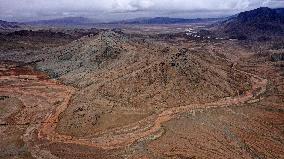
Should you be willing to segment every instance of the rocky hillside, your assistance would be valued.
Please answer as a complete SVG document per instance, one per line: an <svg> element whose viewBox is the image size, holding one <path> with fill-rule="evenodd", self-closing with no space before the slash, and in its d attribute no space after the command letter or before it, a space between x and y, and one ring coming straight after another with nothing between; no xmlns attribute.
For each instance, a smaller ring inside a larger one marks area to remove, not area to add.
<svg viewBox="0 0 284 159"><path fill-rule="evenodd" d="M154 42L132 37L131 39L124 35L109 31L104 31L99 34L94 36L86 36L67 45L46 52L42 57L43 61L37 63L37 68L48 73L66 83L77 87L79 90L73 98L68 109L62 116L62 121L57 129L63 133L70 133L77 136L86 135L91 135L100 130L120 124L126 125L150 113L150 114L165 108L185 105L191 103L202 103L208 101L212 101L224 97L237 95L250 87L247 77L237 72L232 73L231 69L231 64L225 60L221 60L204 50L193 49L168 45L167 47L158 42ZM126 120L118 123L114 121L99 125L95 124L103 117L105 121L114 120L117 118L123 118L123 113L118 113L122 110L127 110L129 116L138 113L137 117Z"/></svg>
<svg viewBox="0 0 284 159"><path fill-rule="evenodd" d="M52 30L25 30L11 31L0 34L0 51L8 52L13 51L19 51L36 50L45 48L50 47L57 47L71 42L76 39L78 39L84 36L92 34L97 34L99 30L95 29L86 29L64 30L58 30L54 29L54 30L50 29Z"/></svg>
<svg viewBox="0 0 284 159"><path fill-rule="evenodd" d="M253 10L240 13L239 15L228 20L222 23L221 27L224 32L230 35L238 37L242 37L246 36L247 39L251 36L259 35L264 36L276 35L277 36L284 35L284 17L282 13L281 15L281 9L275 10L277 9L272 9L263 7L265 8L260 8Z"/></svg>

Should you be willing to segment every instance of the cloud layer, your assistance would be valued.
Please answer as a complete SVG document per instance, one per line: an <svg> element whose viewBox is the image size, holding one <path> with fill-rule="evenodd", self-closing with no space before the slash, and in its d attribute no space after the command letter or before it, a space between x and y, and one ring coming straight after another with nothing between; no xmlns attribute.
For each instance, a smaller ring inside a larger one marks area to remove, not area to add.
<svg viewBox="0 0 284 159"><path fill-rule="evenodd" d="M205 12L217 12L224 15L232 12L246 10L259 7L261 6L278 7L284 6L284 0L0 0L0 15L2 19L17 18L46 18L68 16L90 16L97 15L98 17L109 16L113 16L118 17L122 15L121 19L125 14L140 15L138 14L147 15L163 14L182 13L193 13L198 16L199 11L200 15ZM108 19L112 17L104 17Z"/></svg>

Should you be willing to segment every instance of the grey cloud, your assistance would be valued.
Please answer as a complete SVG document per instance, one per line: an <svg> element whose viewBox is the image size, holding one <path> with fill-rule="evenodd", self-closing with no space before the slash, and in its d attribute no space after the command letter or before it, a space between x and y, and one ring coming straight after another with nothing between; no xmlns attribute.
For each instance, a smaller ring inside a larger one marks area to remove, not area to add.
<svg viewBox="0 0 284 159"><path fill-rule="evenodd" d="M81 16L98 17L106 19L110 19L115 17L122 18L136 16L143 16L170 15L174 16L176 15L171 13L182 13L187 16L190 13L195 16L204 16L208 13L213 12L219 15L224 15L236 12L250 9L262 6L279 7L284 7L284 0L0 0L0 18L3 19L37 19L67 16Z"/></svg>

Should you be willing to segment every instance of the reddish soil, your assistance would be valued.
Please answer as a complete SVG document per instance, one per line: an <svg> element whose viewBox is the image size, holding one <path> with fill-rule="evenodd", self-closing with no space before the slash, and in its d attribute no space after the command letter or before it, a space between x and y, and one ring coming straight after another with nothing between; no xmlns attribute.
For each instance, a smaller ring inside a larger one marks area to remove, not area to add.
<svg viewBox="0 0 284 159"><path fill-rule="evenodd" d="M238 105L247 102L255 102L259 94L265 92L267 83L267 80L256 76L256 75L251 74L251 81L253 85L252 90L248 91L242 96L232 97L220 100L212 103L198 104L194 104L181 107L176 107L165 110L157 115L152 115L136 123L119 128L106 132L101 132L99 137L93 138L79 138L60 134L55 131L59 116L68 106L69 101L75 89L61 84L53 80L46 79L44 75L26 68L18 68L11 66L2 68L1 82L6 81L10 83L9 85L1 85L1 92L8 96L14 96L21 100L24 104L26 109L32 106L31 99L33 103L41 103L43 102L54 106L42 108L45 111L39 114L31 114L29 123L30 122L42 123L38 129L38 139L46 139L52 142L59 142L71 144L83 145L106 149L113 149L128 146L137 141L155 134L160 131L162 124L174 118L181 113L207 108L213 108L226 107L232 105ZM157 138L162 134L159 134L154 137Z"/></svg>

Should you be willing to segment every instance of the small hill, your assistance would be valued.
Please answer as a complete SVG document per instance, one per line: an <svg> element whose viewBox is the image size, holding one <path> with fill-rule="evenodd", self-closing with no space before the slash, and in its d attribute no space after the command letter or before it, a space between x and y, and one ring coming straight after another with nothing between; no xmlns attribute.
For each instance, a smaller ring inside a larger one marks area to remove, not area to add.
<svg viewBox="0 0 284 159"><path fill-rule="evenodd" d="M126 125L134 121L141 119L149 114L168 108L186 105L192 103L201 103L209 101L213 101L219 98L236 95L240 90L244 89L243 84L247 83L248 78L237 72L232 74L230 62L221 60L213 56L205 50L189 50L191 49L175 46L164 46L157 42L149 41L135 37L130 38L126 35L109 31L103 31L96 35L84 37L67 45L46 51L43 56L42 61L37 63L37 68L48 73L54 77L59 79L65 83L72 85L80 89L72 99L68 108L62 116L58 126L58 131L65 134L71 134L76 136L93 135L99 130L104 130L110 127L115 127L119 125ZM120 110L125 110L128 114L123 114ZM130 120L118 120L126 118ZM110 122L103 123L105 120Z"/></svg>

